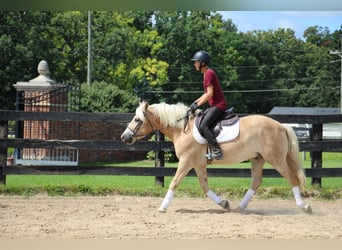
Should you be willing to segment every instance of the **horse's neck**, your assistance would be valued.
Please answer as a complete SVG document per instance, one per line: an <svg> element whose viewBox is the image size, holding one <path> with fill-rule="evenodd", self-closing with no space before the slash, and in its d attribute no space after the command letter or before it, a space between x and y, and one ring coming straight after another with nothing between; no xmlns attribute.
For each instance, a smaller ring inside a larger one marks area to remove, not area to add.
<svg viewBox="0 0 342 250"><path fill-rule="evenodd" d="M164 124L161 123L160 119L151 112L151 116L150 120L152 124L153 127L158 130L163 134L168 137L174 142L181 136L184 132L189 133L189 131L192 131L192 125L194 121L194 119L189 119L188 123L186 126L186 128L180 128L176 126L174 127L168 126Z"/></svg>
<svg viewBox="0 0 342 250"><path fill-rule="evenodd" d="M188 121L188 123L185 128L173 127L169 127L171 126L166 127L159 131L162 133L166 136L170 138L173 142L176 142L182 135L192 133L192 127L194 120L195 119L192 119Z"/></svg>
<svg viewBox="0 0 342 250"><path fill-rule="evenodd" d="M160 132L173 141L176 139L177 139L179 133L179 129L178 128L168 127L170 126L166 127L160 130Z"/></svg>

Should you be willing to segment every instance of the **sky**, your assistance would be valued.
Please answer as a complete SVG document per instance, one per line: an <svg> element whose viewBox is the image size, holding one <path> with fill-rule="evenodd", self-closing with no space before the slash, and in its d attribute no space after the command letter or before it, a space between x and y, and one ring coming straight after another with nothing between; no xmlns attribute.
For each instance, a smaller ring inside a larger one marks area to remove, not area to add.
<svg viewBox="0 0 342 250"><path fill-rule="evenodd" d="M302 39L304 31L309 27L314 26L328 27L331 33L337 30L339 30L342 24L342 11L220 11L220 12L225 20L232 19L232 21L237 27L239 31L243 32L255 30L262 30L266 31L271 30L276 30L279 28L289 28L295 31L295 36Z"/></svg>

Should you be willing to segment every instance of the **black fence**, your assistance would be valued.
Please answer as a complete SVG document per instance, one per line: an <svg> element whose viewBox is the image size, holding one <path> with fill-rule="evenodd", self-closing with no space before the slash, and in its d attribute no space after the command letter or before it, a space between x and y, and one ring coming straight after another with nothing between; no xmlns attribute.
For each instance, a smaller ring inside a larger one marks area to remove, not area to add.
<svg viewBox="0 0 342 250"><path fill-rule="evenodd" d="M77 122L82 121L97 121L121 123L126 123L132 119L133 114L94 113L64 112L31 112L0 110L0 183L6 184L6 175L35 174L65 174L88 175L122 175L145 176L155 176L157 184L164 185L164 176L173 176L177 168L171 167L164 167L164 151L173 151L174 149L172 142L165 141L161 135L157 134L158 141L138 142L133 145L128 146L117 140L50 140L7 138L8 132L8 121L73 121ZM28 166L7 166L7 150L9 147L20 148L52 148L67 147L81 149L105 150L150 151L156 151L156 156L155 166L148 167L88 166L36 166L32 165ZM311 137L308 141L300 141L300 151L306 151L311 153L311 168L306 169L306 176L312 178L312 184L321 186L321 177L342 177L342 166L339 168L333 168L322 165L322 152L342 152L342 140L337 139L333 140L323 140L323 123L337 123L342 122L342 115L338 114L330 115L267 115L282 123L312 124ZM251 173L250 169L236 168L214 168L210 167L208 170L208 175L218 177L250 177ZM281 177L274 169L263 169L263 177ZM195 176L195 171L190 171L188 176Z"/></svg>

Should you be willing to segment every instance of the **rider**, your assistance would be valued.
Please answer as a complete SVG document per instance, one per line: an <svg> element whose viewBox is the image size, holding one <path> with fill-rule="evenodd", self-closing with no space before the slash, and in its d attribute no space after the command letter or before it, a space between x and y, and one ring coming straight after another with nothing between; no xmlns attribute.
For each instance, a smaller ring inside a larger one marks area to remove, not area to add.
<svg viewBox="0 0 342 250"><path fill-rule="evenodd" d="M193 113L199 106L200 106L208 102L210 107L206 109L206 114L204 118L201 123L200 128L212 148L212 157L215 159L222 159L223 156L222 151L216 140L216 137L211 129L220 116L227 108L227 103L224 96L218 77L213 69L209 68L210 60L210 55L205 51L197 51L194 55L191 61L194 61L194 66L196 71L200 71L203 75L203 81L204 93L197 99L191 104L190 108Z"/></svg>

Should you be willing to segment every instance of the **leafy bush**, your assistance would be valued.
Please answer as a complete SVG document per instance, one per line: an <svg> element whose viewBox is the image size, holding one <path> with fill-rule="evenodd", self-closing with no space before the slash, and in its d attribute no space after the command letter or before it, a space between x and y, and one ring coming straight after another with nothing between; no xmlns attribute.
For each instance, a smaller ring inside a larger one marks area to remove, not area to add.
<svg viewBox="0 0 342 250"><path fill-rule="evenodd" d="M81 112L114 112L121 113L130 112L134 112L139 103L139 98L133 94L121 89L117 86L113 84L109 84L104 82L95 82L91 84L85 84L85 83L81 85Z"/></svg>
<svg viewBox="0 0 342 250"><path fill-rule="evenodd" d="M176 156L175 152L171 151L168 151L164 153L164 158L165 162L174 163L174 162L178 162L178 158ZM155 160L155 151L149 151L146 156L146 159L149 160ZM154 135L153 134L149 140L151 141L155 141L156 140L156 136ZM166 137L165 140L166 141L171 141L170 139Z"/></svg>

